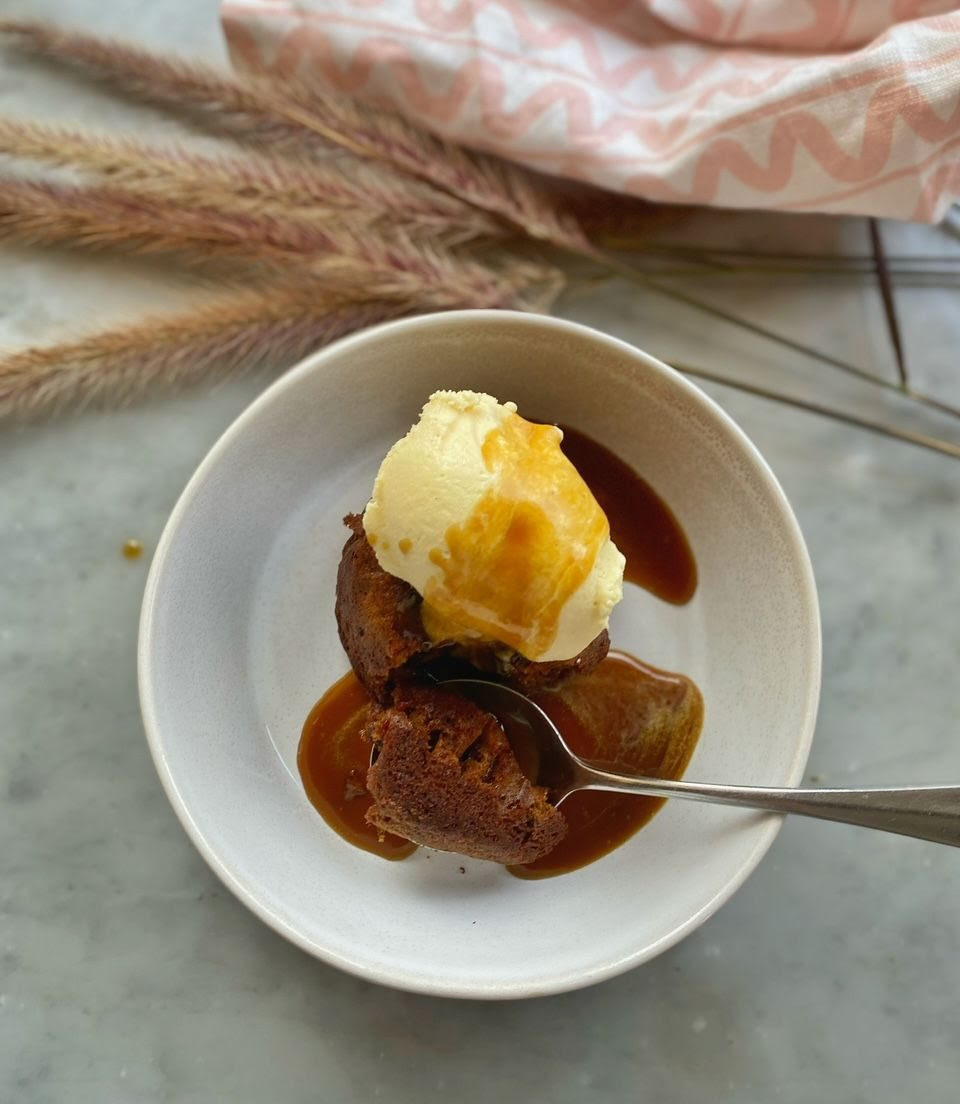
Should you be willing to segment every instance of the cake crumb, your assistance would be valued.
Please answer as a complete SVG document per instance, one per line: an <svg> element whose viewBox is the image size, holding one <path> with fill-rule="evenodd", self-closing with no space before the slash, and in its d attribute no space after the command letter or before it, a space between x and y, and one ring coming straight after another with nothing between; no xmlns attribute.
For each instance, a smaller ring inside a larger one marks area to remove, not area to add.
<svg viewBox="0 0 960 1104"><path fill-rule="evenodd" d="M142 555L144 548L142 542L135 538L130 538L125 541L122 547L122 555L129 560L137 559Z"/></svg>

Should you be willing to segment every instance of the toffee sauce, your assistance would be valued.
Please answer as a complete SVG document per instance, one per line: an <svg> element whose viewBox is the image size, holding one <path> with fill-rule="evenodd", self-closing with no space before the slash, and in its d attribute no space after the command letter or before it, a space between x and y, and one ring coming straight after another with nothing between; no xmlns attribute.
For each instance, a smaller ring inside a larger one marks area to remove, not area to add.
<svg viewBox="0 0 960 1104"><path fill-rule="evenodd" d="M372 799L366 789L366 775L370 760L371 745L360 737L371 705L371 698L351 670L333 685L314 707L305 722L298 751L298 768L308 797L330 827L352 844L387 859L396 860L406 858L417 849L417 845L403 838L389 834L380 839L377 830L365 822L365 814L372 804Z"/></svg>
<svg viewBox="0 0 960 1104"><path fill-rule="evenodd" d="M602 445L570 426L560 425L564 435L561 447L590 489L609 521L611 538L626 558L624 580L638 585L671 604L683 605L693 597L698 580L696 563L686 535L670 508L631 467Z"/></svg>
<svg viewBox="0 0 960 1104"><path fill-rule="evenodd" d="M620 767L672 779L681 778L699 739L703 718L703 699L694 683L683 675L658 670L623 652L612 651L598 667L554 691L538 693L533 697L552 719L576 754L610 768ZM646 482L609 450L578 431L564 425L563 451L578 469L610 521L611 536L626 558L625 579L672 603L682 604L690 600L697 586L697 567L687 539L672 511ZM307 717L298 752L298 766L308 797L333 830L358 847L390 860L404 859L417 849L415 844L389 833L381 839L364 817L373 802L364 786L371 748L360 736L372 701L351 671L332 686ZM654 816L665 800L594 791L574 793L560 806L569 826L568 835L552 852L531 864L507 868L521 879L561 875L594 861L621 845Z"/></svg>

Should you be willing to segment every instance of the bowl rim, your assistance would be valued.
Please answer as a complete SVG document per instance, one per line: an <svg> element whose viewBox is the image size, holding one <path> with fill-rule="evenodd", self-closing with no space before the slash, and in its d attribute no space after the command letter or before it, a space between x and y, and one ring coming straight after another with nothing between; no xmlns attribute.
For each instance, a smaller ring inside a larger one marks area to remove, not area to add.
<svg viewBox="0 0 960 1104"><path fill-rule="evenodd" d="M388 340L396 334L466 323L487 325L512 324L576 335L601 344L667 379L701 410L720 422L746 455L778 507L790 547L800 570L802 601L812 620L804 645L810 661L811 674L803 707L802 727L785 784L796 785L802 777L812 743L820 695L822 664L822 629L814 574L805 540L790 503L767 461L741 428L709 395L673 368L630 343L580 323L552 316L500 309L471 309L428 313L379 324L340 339L306 356L278 377L246 406L209 449L182 491L164 527L149 570L141 607L137 653L137 673L140 707L149 751L167 798L193 845L227 888L264 923L299 948L326 963L365 980L419 994L470 999L512 999L551 995L583 988L611 978L652 959L677 944L709 918L740 889L759 864L780 831L785 817L771 813L756 825L757 843L728 882L692 915L652 943L597 968L570 971L533 982L476 985L376 967L320 947L262 902L253 887L240 880L203 834L180 793L165 756L152 683L154 612L167 560L183 521L199 490L233 443L280 395L326 363L364 345Z"/></svg>

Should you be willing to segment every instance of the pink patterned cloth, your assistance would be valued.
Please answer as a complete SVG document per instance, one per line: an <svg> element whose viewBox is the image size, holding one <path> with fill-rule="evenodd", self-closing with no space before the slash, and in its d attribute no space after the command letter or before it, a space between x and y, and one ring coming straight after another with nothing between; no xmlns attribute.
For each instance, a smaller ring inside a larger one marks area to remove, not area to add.
<svg viewBox="0 0 960 1104"><path fill-rule="evenodd" d="M338 90L389 104L443 134L545 171L658 201L798 211L845 212L936 222L960 193L960 9L955 2L912 0L222 0L222 17L234 61L237 65L280 74L308 72Z"/></svg>

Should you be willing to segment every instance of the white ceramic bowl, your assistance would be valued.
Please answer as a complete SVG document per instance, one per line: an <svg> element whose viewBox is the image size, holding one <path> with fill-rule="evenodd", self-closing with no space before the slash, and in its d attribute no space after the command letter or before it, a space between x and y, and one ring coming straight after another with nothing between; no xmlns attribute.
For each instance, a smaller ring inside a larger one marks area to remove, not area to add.
<svg viewBox="0 0 960 1104"><path fill-rule="evenodd" d="M811 741L819 692L820 632L814 581L804 542L786 498L755 447L713 401L670 368L620 341L557 319L489 310L424 316L375 328L320 351L278 380L231 426L199 467L170 518L152 565L143 607L139 645L140 694L148 741L166 792L193 842L230 889L262 919L299 946L331 964L381 983L438 995L503 998L553 993L597 982L650 959L696 928L743 884L779 831L779 817L672 801L645 829L603 860L560 878L521 882L496 865L425 850L394 864L354 848L329 829L304 796L295 766L301 725L315 701L348 667L333 620L335 572L344 538L341 516L364 507L380 460L436 388L475 389L517 402L522 414L574 424L631 463L669 503L687 532L698 563L701 584L691 604L676 609L629 585L610 627L616 646L695 678L706 698L706 724L687 777L724 782L787 785L800 781Z"/></svg>

